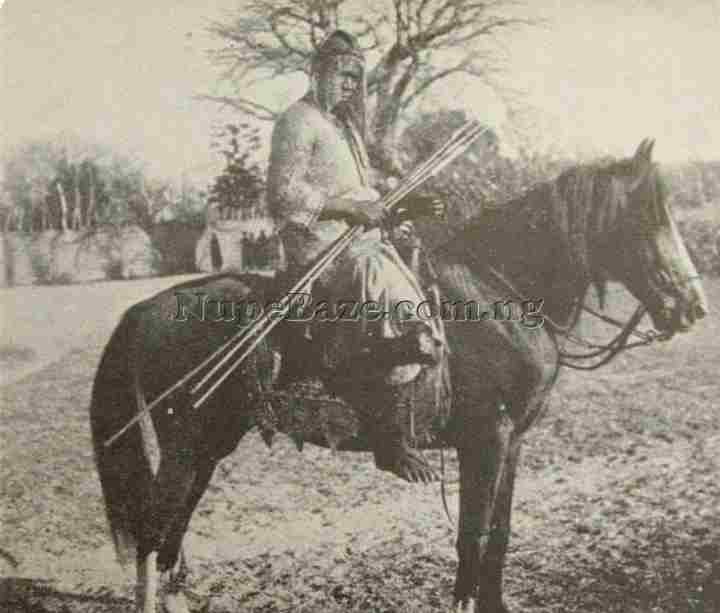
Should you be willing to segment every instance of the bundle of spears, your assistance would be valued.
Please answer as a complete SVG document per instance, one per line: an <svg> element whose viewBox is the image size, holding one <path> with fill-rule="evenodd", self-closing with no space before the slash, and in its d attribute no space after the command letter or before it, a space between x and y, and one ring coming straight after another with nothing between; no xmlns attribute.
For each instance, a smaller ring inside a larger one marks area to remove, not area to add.
<svg viewBox="0 0 720 613"><path fill-rule="evenodd" d="M308 293L313 284L320 276L355 239L366 230L363 226L354 226L341 235L307 270L292 288L288 289L282 298L276 302L273 309L265 312L261 316L228 340L191 371L149 403L122 428L104 443L107 448L147 413L180 388L192 385L188 391L193 399L192 408L199 409L223 383L243 362L282 319L281 313L290 307L295 296ZM402 199L448 165L462 153L482 134L488 130L478 122L472 119L450 137L447 142L425 161L419 165L380 201L388 213L392 213Z"/></svg>

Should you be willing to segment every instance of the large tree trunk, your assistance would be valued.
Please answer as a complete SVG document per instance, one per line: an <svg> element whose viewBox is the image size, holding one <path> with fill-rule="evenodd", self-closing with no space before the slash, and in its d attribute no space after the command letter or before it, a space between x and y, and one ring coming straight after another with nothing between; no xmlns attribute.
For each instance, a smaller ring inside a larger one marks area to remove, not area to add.
<svg viewBox="0 0 720 613"><path fill-rule="evenodd" d="M415 76L419 65L416 59L402 46L397 43L378 66L373 75L375 107L371 121L369 151L374 167L388 175L402 176L405 172L399 158L398 135L398 122L404 94Z"/></svg>
<svg viewBox="0 0 720 613"><path fill-rule="evenodd" d="M79 230L82 226L82 206L80 186L80 169L76 166L73 173L74 193L74 204L72 224L74 230Z"/></svg>

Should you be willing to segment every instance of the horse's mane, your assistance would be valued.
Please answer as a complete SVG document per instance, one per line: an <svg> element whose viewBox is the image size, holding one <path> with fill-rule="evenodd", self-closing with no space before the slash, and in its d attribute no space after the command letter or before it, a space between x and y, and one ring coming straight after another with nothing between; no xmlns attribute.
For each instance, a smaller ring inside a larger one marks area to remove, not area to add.
<svg viewBox="0 0 720 613"><path fill-rule="evenodd" d="M567 169L554 179L538 183L519 196L498 204L487 205L454 232L451 240L432 251L439 253L465 255L465 261L475 260L480 267L488 263L503 268L504 259L517 259L518 242L534 241L539 245L544 241L555 241L560 248L553 253L564 254L557 264L557 274L568 280L574 298L581 298L592 284L596 285L602 302L605 292L605 284L599 263L592 261L594 249L603 238L607 238L628 208L627 186L633 172L631 159L607 158ZM662 182L655 166L647 183L650 189L662 188Z"/></svg>

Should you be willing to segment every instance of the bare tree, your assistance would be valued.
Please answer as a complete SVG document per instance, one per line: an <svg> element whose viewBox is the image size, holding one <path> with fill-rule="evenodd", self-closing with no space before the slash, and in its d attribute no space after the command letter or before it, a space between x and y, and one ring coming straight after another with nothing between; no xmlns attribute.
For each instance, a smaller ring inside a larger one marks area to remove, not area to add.
<svg viewBox="0 0 720 613"><path fill-rule="evenodd" d="M13 201L12 195L4 183L0 183L0 210L2 214L2 224L3 232L8 233L11 229L12 225L16 220L16 205Z"/></svg>
<svg viewBox="0 0 720 613"><path fill-rule="evenodd" d="M96 182L96 171L94 166L88 165L89 188L88 201L88 205L86 215L86 226L89 227L97 224L97 205Z"/></svg>
<svg viewBox="0 0 720 613"><path fill-rule="evenodd" d="M41 231L46 229L47 221L47 204L46 200L48 193L46 175L38 168L34 168L32 172L28 174L28 192L29 210L27 211L28 229L32 233L36 228L36 222L39 221L39 226Z"/></svg>
<svg viewBox="0 0 720 613"><path fill-rule="evenodd" d="M79 230L83 227L82 218L82 202L80 186L80 178L81 166L79 163L75 163L72 170L73 182L73 190L74 196L72 218L71 226L73 230Z"/></svg>
<svg viewBox="0 0 720 613"><path fill-rule="evenodd" d="M519 3L512 0L249 0L243 3L242 14L227 22L214 22L209 29L221 42L221 46L211 52L211 59L223 69L222 78L234 83L238 92L245 91L257 81L308 71L310 56L326 34L340 26L358 36L369 56L378 58L368 73L368 92L371 98L370 153L376 166L390 172L400 170L396 154L398 120L401 113L438 83L450 76L460 74L482 81L496 90L500 89L503 58L499 37L510 28L535 24L533 20L519 16ZM272 120L278 111L240 92L237 96L210 96L206 97L258 119Z"/></svg>
<svg viewBox="0 0 720 613"><path fill-rule="evenodd" d="M68 206L66 196L61 182L57 180L56 184L56 188L59 196L61 207L60 223L61 229L64 232L68 230Z"/></svg>

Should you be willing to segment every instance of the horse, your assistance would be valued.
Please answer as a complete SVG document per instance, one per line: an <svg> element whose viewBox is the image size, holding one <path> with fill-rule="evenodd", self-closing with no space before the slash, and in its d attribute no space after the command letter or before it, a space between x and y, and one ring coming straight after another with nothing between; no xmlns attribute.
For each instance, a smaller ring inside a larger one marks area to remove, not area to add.
<svg viewBox="0 0 720 613"><path fill-rule="evenodd" d="M453 305L498 303L509 298L543 304L542 318L521 322L500 317L447 317L444 322L449 352L447 362L451 386L450 416L439 427L442 435L433 444L456 446L461 474L457 546L458 563L451 609L458 613L508 613L502 594L504 559L508 545L514 482L523 436L542 415L562 364L572 364L560 341L572 334L588 294L594 287L602 299L609 281L621 283L642 305L624 328L621 341L607 346L611 356L623 347L646 310L656 334L665 340L692 327L709 309L700 281L669 210L663 177L652 157L653 141L645 138L632 157L581 164L503 204L488 206L454 232L452 240L436 246L430 255L441 297ZM187 572L182 543L191 515L206 489L219 460L233 451L245 433L260 424L282 359L270 334L201 409L195 409L181 386L148 412L148 400L157 397L238 331L238 322L228 308L277 297L277 282L261 276L221 274L176 286L129 308L106 346L95 376L90 412L96 462L111 530L118 553L134 554L137 572L136 608L144 613L154 613L160 591L167 612L187 612L182 586ZM349 449L369 449L361 433L339 443ZM138 414L137 422L109 446L107 440ZM330 442L328 430L307 440L320 445ZM344 398L341 385L338 392L348 406L357 401L350 386ZM324 409L326 416L349 412L339 404ZM167 588L159 591L160 572L167 578ZM312 420L306 410L296 420Z"/></svg>

